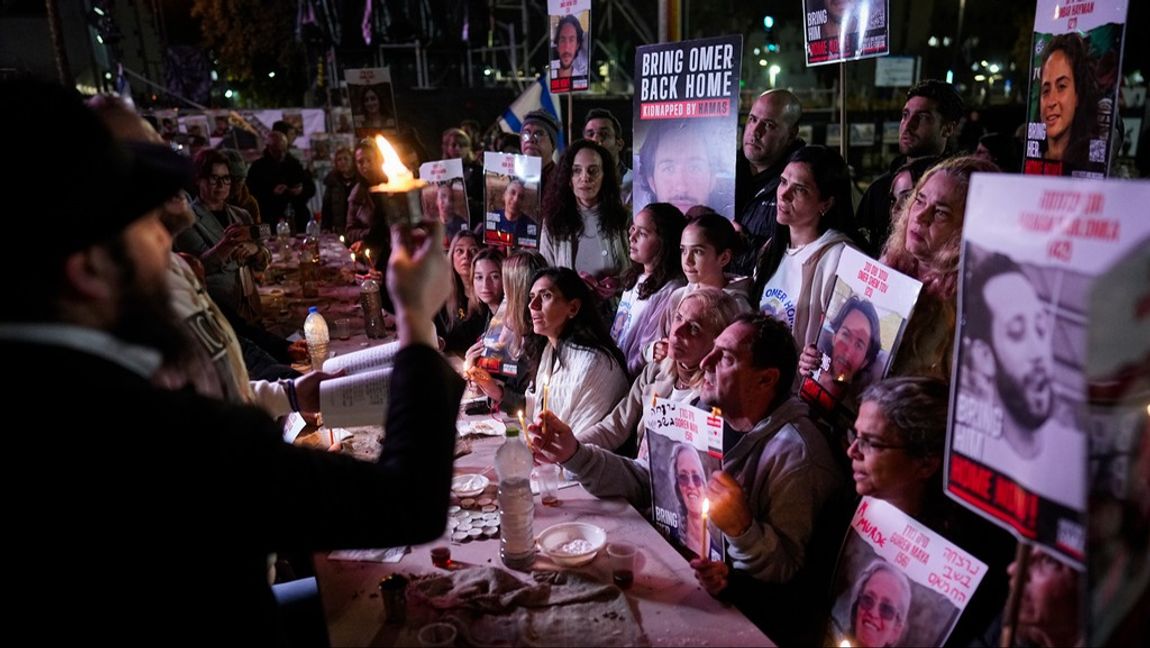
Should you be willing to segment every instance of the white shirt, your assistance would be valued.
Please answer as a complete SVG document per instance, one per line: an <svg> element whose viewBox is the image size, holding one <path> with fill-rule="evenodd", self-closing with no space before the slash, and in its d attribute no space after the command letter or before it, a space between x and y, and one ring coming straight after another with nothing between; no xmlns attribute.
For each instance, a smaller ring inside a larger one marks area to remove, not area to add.
<svg viewBox="0 0 1150 648"><path fill-rule="evenodd" d="M810 244L787 249L776 271L765 285L759 306L760 311L785 323L794 331L799 298L802 292L803 264L824 246L830 238L838 234L833 230L829 230ZM829 260L829 267L833 269L837 267L837 258ZM837 254L841 255L842 245L837 247ZM830 250L827 255L835 254L836 250Z"/></svg>

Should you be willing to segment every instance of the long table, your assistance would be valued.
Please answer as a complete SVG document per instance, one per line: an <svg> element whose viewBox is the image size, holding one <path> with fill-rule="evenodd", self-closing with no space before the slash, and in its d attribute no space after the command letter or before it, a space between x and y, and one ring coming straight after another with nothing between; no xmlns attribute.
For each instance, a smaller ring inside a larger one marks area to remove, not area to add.
<svg viewBox="0 0 1150 648"><path fill-rule="evenodd" d="M652 645L771 646L775 645L738 611L710 596L697 583L689 565L636 510L622 499L597 499L578 485L559 491L562 502L559 507L543 507L536 496L534 529L536 534L551 525L569 521L589 522L605 529L609 542L631 543L638 549L634 586L626 593L632 608ZM433 543L416 546L399 563L389 564L329 560L326 554L315 555L315 564L332 646L394 646L400 634L395 626L385 624L378 588L380 579L392 573L415 574L447 574L431 564L430 549L437 546L449 546L454 562L470 565L501 566L498 538L452 544L448 533ZM456 458L455 473L481 473L495 482L494 454L503 439L495 437L471 438L471 453ZM612 579L604 551L588 565L577 570L606 582ZM541 553L534 566L536 570L560 569ZM526 581L529 575L517 574Z"/></svg>

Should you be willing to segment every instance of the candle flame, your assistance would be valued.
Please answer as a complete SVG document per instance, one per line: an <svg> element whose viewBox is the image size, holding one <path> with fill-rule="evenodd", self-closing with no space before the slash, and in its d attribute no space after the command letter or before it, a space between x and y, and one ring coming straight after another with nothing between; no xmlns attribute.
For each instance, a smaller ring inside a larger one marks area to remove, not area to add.
<svg viewBox="0 0 1150 648"><path fill-rule="evenodd" d="M709 511L710 505L709 498L704 498L702 506L702 514L705 519L709 515Z"/></svg>
<svg viewBox="0 0 1150 648"><path fill-rule="evenodd" d="M341 244L345 244L346 243L345 238L345 236L341 234L339 237L340 242Z"/></svg>
<svg viewBox="0 0 1150 648"><path fill-rule="evenodd" d="M850 642L844 639L839 645L839 648L852 648L852 646Z"/></svg>
<svg viewBox="0 0 1150 648"><path fill-rule="evenodd" d="M383 159L381 167L388 180L382 186L386 188L404 188L413 183L413 174L402 162L397 152L387 140L382 135L375 135L375 143Z"/></svg>
<svg viewBox="0 0 1150 648"><path fill-rule="evenodd" d="M365 249L365 255L368 260L370 260L371 256L371 252L370 249Z"/></svg>

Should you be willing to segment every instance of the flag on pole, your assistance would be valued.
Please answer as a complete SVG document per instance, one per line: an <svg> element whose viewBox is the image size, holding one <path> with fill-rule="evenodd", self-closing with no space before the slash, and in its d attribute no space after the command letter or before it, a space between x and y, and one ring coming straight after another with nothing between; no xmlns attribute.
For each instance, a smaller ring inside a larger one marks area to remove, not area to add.
<svg viewBox="0 0 1150 648"><path fill-rule="evenodd" d="M560 103L549 90L547 76L541 76L524 91L505 111L498 121L499 126L504 132L519 133L522 126L522 121L527 114L534 110L541 109L555 117L559 124L564 124ZM565 148L565 136L563 128L560 128L556 145L556 150L561 151Z"/></svg>

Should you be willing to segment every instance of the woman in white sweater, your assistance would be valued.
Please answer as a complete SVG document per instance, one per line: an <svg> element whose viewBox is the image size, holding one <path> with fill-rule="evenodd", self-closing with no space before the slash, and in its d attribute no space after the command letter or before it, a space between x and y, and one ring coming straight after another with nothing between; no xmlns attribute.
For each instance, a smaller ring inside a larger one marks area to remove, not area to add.
<svg viewBox="0 0 1150 648"><path fill-rule="evenodd" d="M834 287L834 277L842 251L848 245L854 245L851 235L854 231L848 168L837 151L821 145L808 145L795 152L782 172L777 192L777 226L775 235L761 250L755 274L755 293L759 310L788 324L794 336L797 350L815 342Z"/></svg>
<svg viewBox="0 0 1150 648"><path fill-rule="evenodd" d="M591 285L601 300L614 300L621 290L620 275L629 266L628 243L629 213L621 201L617 169L609 152L591 140L577 140L564 154L547 189L543 204L543 223L540 251L552 266L572 268Z"/></svg>
<svg viewBox="0 0 1150 648"><path fill-rule="evenodd" d="M527 340L525 350L534 378L528 397L532 418L536 418L543 406L542 399L546 393L546 408L577 430L586 430L603 419L627 393L629 381L623 356L611 338L595 307L595 297L585 282L571 268L545 268L536 274L530 292L529 307L534 335Z"/></svg>

